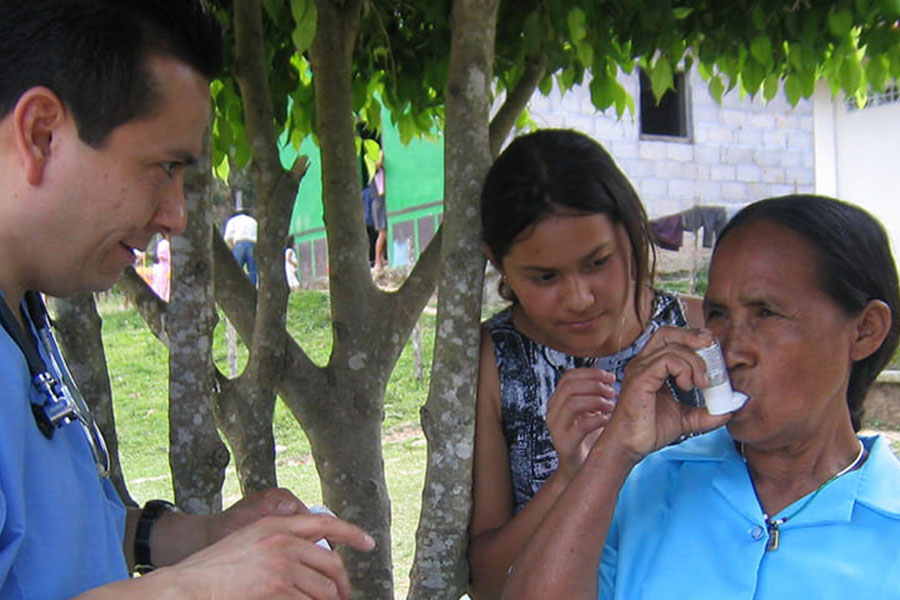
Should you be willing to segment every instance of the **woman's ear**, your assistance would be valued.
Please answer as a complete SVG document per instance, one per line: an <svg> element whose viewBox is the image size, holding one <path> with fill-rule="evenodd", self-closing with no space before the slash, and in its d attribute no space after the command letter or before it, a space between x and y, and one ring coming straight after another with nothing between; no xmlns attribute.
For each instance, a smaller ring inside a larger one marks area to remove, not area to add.
<svg viewBox="0 0 900 600"><path fill-rule="evenodd" d="M39 185L42 179L45 166L50 157L54 134L66 118L66 110L58 96L48 88L39 86L27 90L20 97L13 110L13 129L16 147L28 184Z"/></svg>
<svg viewBox="0 0 900 600"><path fill-rule="evenodd" d="M851 342L851 360L856 361L863 360L878 350L889 332L892 324L891 309L883 300L870 300L855 319L855 337Z"/></svg>

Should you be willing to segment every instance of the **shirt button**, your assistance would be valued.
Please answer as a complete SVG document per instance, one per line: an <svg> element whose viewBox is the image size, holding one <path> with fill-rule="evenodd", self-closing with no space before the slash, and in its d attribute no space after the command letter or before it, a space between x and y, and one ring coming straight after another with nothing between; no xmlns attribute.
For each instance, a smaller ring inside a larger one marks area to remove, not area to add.
<svg viewBox="0 0 900 600"><path fill-rule="evenodd" d="M757 525L751 529L749 533L754 540L759 540L763 538L764 534L764 530L762 526Z"/></svg>

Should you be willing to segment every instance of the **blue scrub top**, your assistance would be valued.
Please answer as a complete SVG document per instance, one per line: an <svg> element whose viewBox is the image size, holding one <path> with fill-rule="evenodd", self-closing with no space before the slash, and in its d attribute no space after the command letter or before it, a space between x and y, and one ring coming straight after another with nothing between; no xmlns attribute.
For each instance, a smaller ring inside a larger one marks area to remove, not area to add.
<svg viewBox="0 0 900 600"><path fill-rule="evenodd" d="M764 517L746 466L725 427L648 456L632 472L622 490L599 569L598 598L628 599L689 598L693 600L814 598L818 600L855 598L878 599L900 599L900 463L881 437L862 438L871 454L861 468L840 477L824 488L805 509L780 527L780 542L777 550L766 551L768 536ZM773 518L791 515L809 499L806 495Z"/></svg>
<svg viewBox="0 0 900 600"><path fill-rule="evenodd" d="M90 448L80 425L71 423L58 428L51 440L46 439L36 426L29 404L37 398L24 357L14 341L0 327L0 600L24 598L46 600L69 598L88 589L129 576L123 553L125 510L111 483L99 477Z"/></svg>

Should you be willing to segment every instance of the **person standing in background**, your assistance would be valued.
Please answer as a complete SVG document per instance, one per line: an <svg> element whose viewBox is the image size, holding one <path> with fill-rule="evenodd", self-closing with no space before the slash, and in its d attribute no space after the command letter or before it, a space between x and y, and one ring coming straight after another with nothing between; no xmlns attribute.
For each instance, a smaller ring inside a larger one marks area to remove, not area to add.
<svg viewBox="0 0 900 600"><path fill-rule="evenodd" d="M284 266L286 279L290 292L295 292L299 290L300 284L297 272L298 266L298 262L296 254L292 245L288 243L285 248L284 255Z"/></svg>
<svg viewBox="0 0 900 600"><path fill-rule="evenodd" d="M153 290L162 300L167 302L169 300L171 287L171 254L169 240L162 236L156 244L156 261L152 268L150 285Z"/></svg>
<svg viewBox="0 0 900 600"><path fill-rule="evenodd" d="M383 150L381 151L378 160L375 165L375 172L370 183L375 188L371 200L371 213L373 224L377 232L375 243L374 269L376 273L380 273L383 269L387 262L386 246L387 238L386 230L387 226L386 192Z"/></svg>
<svg viewBox="0 0 900 600"><path fill-rule="evenodd" d="M246 209L238 209L226 223L224 235L224 239L232 249L233 256L242 269L246 268L249 278L255 287L257 283L257 268L254 253L258 227L257 222Z"/></svg>

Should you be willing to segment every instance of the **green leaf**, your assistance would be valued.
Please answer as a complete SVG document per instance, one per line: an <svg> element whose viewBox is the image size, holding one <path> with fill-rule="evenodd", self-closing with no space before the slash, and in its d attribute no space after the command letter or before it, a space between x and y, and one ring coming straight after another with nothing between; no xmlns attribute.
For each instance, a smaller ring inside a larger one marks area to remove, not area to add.
<svg viewBox="0 0 900 600"><path fill-rule="evenodd" d="M900 80L900 45L890 48L888 52L889 62L889 71L892 78Z"/></svg>
<svg viewBox="0 0 900 600"><path fill-rule="evenodd" d="M888 18L900 18L900 0L878 0L878 5Z"/></svg>
<svg viewBox="0 0 900 600"><path fill-rule="evenodd" d="M865 72L866 78L872 88L879 92L883 91L887 83L888 75L888 62L887 57L883 56L870 56L865 68Z"/></svg>
<svg viewBox="0 0 900 600"><path fill-rule="evenodd" d="M252 156L252 151L245 135L235 136L235 145L234 158L235 168L242 169L249 163Z"/></svg>
<svg viewBox="0 0 900 600"><path fill-rule="evenodd" d="M409 114L403 114L397 120L397 125L398 131L401 141L404 145L408 144L413 138L415 136L416 128L413 117Z"/></svg>
<svg viewBox="0 0 900 600"><path fill-rule="evenodd" d="M678 64L681 60L686 50L687 46L684 39L678 39L669 46L668 53L670 64Z"/></svg>
<svg viewBox="0 0 900 600"><path fill-rule="evenodd" d="M693 13L694 9L693 7L676 7L672 9L673 16L677 20L684 20Z"/></svg>
<svg viewBox="0 0 900 600"><path fill-rule="evenodd" d="M227 159L227 155L222 155L222 159L216 164L214 166L213 170L215 175L221 180L227 182L229 178L230 170L230 165Z"/></svg>
<svg viewBox="0 0 900 600"><path fill-rule="evenodd" d="M715 75L710 78L708 86L710 93L718 104L721 104L723 93L724 95L724 85L719 75Z"/></svg>
<svg viewBox="0 0 900 600"><path fill-rule="evenodd" d="M549 73L544 76L538 86L539 91L545 96L547 96L552 92L553 86L553 81L552 77Z"/></svg>
<svg viewBox="0 0 900 600"><path fill-rule="evenodd" d="M525 108L519 115L516 121L516 130L520 131L525 129L529 124L532 120L529 111Z"/></svg>
<svg viewBox="0 0 900 600"><path fill-rule="evenodd" d="M279 15L282 4L281 0L263 0L262 3L263 6L270 19L274 22L279 22Z"/></svg>
<svg viewBox="0 0 900 600"><path fill-rule="evenodd" d="M575 44L578 56L584 66L589 68L593 64L594 54L594 49L590 44L580 41Z"/></svg>
<svg viewBox="0 0 900 600"><path fill-rule="evenodd" d="M614 80L616 89L615 96L615 105L617 117L621 119L626 109L634 106L633 101L630 95L620 83L616 80Z"/></svg>
<svg viewBox="0 0 900 600"><path fill-rule="evenodd" d="M763 85L763 99L767 102L773 99L777 94L779 86L779 78L776 74L772 73L765 78Z"/></svg>
<svg viewBox="0 0 900 600"><path fill-rule="evenodd" d="M585 13L581 8L576 6L571 9L567 16L567 22L569 30L569 34L573 42L577 42L583 40L587 34L586 25L585 27L586 20Z"/></svg>
<svg viewBox="0 0 900 600"><path fill-rule="evenodd" d="M563 91L568 91L574 86L576 74L575 69L571 67L567 67L561 71L557 77L557 81L560 89Z"/></svg>
<svg viewBox="0 0 900 600"><path fill-rule="evenodd" d="M217 147L225 152L229 152L233 143L234 137L232 128L225 119L217 118L214 123L212 129L214 141Z"/></svg>
<svg viewBox="0 0 900 600"><path fill-rule="evenodd" d="M760 34L753 39L750 45L750 52L752 57L764 68L769 69L772 67L773 58L771 41L766 35Z"/></svg>
<svg viewBox="0 0 900 600"><path fill-rule="evenodd" d="M766 75L766 71L760 64L753 60L748 60L745 64L741 72L741 81L744 90L752 95L758 91Z"/></svg>
<svg viewBox="0 0 900 600"><path fill-rule="evenodd" d="M655 98L658 102L666 91L674 87L673 73L670 63L666 56L660 56L648 74L651 82L651 88Z"/></svg>
<svg viewBox="0 0 900 600"><path fill-rule="evenodd" d="M854 95L859 91L863 78L863 69L858 59L855 54L851 54L842 63L840 75L841 86L848 95Z"/></svg>
<svg viewBox="0 0 900 600"><path fill-rule="evenodd" d="M828 15L828 26L831 33L837 37L843 37L849 33L853 24L853 14L848 8L837 8L833 7Z"/></svg>
<svg viewBox="0 0 900 600"><path fill-rule="evenodd" d="M292 34L292 38L296 51L299 53L305 52L311 44L314 38L316 30L317 14L316 8L313 0L291 0L291 8L295 23L295 27Z"/></svg>
<svg viewBox="0 0 900 600"><path fill-rule="evenodd" d="M534 11L526 17L522 27L523 37L523 48L525 55L533 55L538 53L543 41L542 29L538 10Z"/></svg>
<svg viewBox="0 0 900 600"><path fill-rule="evenodd" d="M751 15L752 21L757 30L762 31L766 31L766 16L765 11L760 3L755 3L751 11Z"/></svg>
<svg viewBox="0 0 900 600"><path fill-rule="evenodd" d="M791 106L796 106L802 96L801 82L797 76L792 74L785 79L784 88L787 99Z"/></svg>
<svg viewBox="0 0 900 600"><path fill-rule="evenodd" d="M697 66L697 70L698 74L703 80L708 81L712 75L712 70L707 64L703 62L699 62Z"/></svg>
<svg viewBox="0 0 900 600"><path fill-rule="evenodd" d="M596 76L591 80L589 88L590 88L592 104L599 110L603 111L614 103L616 99L616 81L606 76Z"/></svg>

